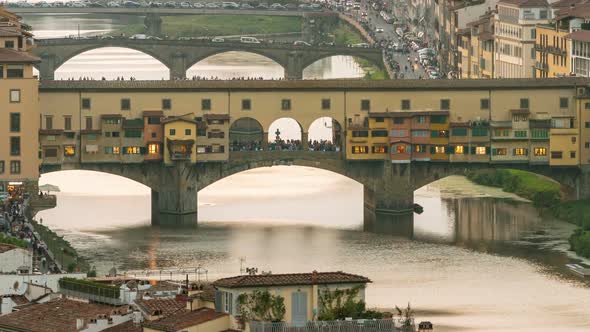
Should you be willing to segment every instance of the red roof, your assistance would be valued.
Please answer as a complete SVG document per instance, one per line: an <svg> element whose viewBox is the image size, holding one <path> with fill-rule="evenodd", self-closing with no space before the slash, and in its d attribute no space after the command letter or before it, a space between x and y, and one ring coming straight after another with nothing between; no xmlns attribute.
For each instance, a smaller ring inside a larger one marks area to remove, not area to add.
<svg viewBox="0 0 590 332"><path fill-rule="evenodd" d="M17 249L18 247L14 245L10 244L8 244L0 243L0 253L2 253L10 251L14 249Z"/></svg>
<svg viewBox="0 0 590 332"><path fill-rule="evenodd" d="M229 315L225 313L221 313L209 308L201 308L201 309L190 311L191 310L182 309L171 315L152 322L145 323L144 326L159 331L176 331L201 324L210 321Z"/></svg>
<svg viewBox="0 0 590 332"><path fill-rule="evenodd" d="M369 283L371 280L363 276L341 272L314 272L310 273L273 274L251 275L244 275L220 279L212 283L216 287L236 288L245 287L254 287L277 286L300 285L327 284L356 283Z"/></svg>
<svg viewBox="0 0 590 332"><path fill-rule="evenodd" d="M139 324L135 323L131 320L124 323L116 325L101 331L106 332L142 332L143 330L142 326Z"/></svg>
<svg viewBox="0 0 590 332"><path fill-rule="evenodd" d="M531 7L545 7L549 6L547 0L501 0L498 4L503 4L514 5L522 8L526 7L530 8Z"/></svg>
<svg viewBox="0 0 590 332"><path fill-rule="evenodd" d="M150 315L160 315L167 316L181 309L186 307L186 301L179 300L175 298L156 298L152 299L144 299L136 300L135 303L143 313ZM155 312L160 310L160 313Z"/></svg>

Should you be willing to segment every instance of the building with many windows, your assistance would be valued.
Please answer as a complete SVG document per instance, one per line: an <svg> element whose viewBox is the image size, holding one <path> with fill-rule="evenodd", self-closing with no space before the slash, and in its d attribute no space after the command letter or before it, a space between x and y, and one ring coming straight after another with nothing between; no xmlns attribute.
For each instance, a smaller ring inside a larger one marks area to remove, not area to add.
<svg viewBox="0 0 590 332"><path fill-rule="evenodd" d="M33 65L41 60L26 53L32 46L32 35L24 30L19 17L6 11L0 6L0 165L0 192L22 186L32 186L31 190L36 191L36 185L39 174L38 144L37 137L39 117L38 80L33 75Z"/></svg>

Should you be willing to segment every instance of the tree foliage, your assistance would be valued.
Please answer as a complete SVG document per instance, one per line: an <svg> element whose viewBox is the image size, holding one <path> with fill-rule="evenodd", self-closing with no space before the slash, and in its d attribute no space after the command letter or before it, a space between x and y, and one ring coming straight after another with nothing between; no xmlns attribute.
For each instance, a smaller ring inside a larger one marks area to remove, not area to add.
<svg viewBox="0 0 590 332"><path fill-rule="evenodd" d="M246 293L240 294L237 299L238 307L242 322L253 320L263 321L278 322L283 321L286 311L284 300L282 296L270 294L268 291L254 291L250 294Z"/></svg>
<svg viewBox="0 0 590 332"><path fill-rule="evenodd" d="M395 309L399 320L401 322L402 328L410 328L413 326L414 322L414 317L415 313L413 309L411 307L410 303L408 302L406 309L402 309L395 305Z"/></svg>
<svg viewBox="0 0 590 332"><path fill-rule="evenodd" d="M342 320L348 317L355 319L370 319L374 318L379 319L383 317L382 313L366 309L366 303L357 297L361 288L360 286L347 289L339 289L331 290L327 287L319 291L319 303L320 307L317 319L320 320Z"/></svg>

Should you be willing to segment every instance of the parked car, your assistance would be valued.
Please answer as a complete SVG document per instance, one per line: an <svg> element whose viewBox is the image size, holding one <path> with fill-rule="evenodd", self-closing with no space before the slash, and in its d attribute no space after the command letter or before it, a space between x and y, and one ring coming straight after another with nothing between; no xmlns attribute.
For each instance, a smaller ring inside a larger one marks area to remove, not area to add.
<svg viewBox="0 0 590 332"><path fill-rule="evenodd" d="M193 8L203 8L206 6L201 3L194 3L193 6Z"/></svg>
<svg viewBox="0 0 590 332"><path fill-rule="evenodd" d="M181 2L180 5L181 8L190 8L192 7L190 3L185 1L186 2Z"/></svg>
<svg viewBox="0 0 590 332"><path fill-rule="evenodd" d="M241 43L254 44L260 44L260 40L254 37L241 37L240 40Z"/></svg>
<svg viewBox="0 0 590 332"><path fill-rule="evenodd" d="M171 8L176 8L177 6L176 2L172 1L169 1L164 4L164 7Z"/></svg>
<svg viewBox="0 0 590 332"><path fill-rule="evenodd" d="M377 27L375 30L376 33L383 33L384 31L384 29L380 27Z"/></svg>
<svg viewBox="0 0 590 332"><path fill-rule="evenodd" d="M134 34L136 35L132 35L129 39L133 39L142 40L147 39L147 36L144 34Z"/></svg>
<svg viewBox="0 0 590 332"><path fill-rule="evenodd" d="M261 4L258 4L257 8L262 9L269 9L269 6L268 5L264 3L259 3Z"/></svg>
<svg viewBox="0 0 590 332"><path fill-rule="evenodd" d="M368 48L371 46L367 43L359 43L351 45L351 47L364 48Z"/></svg>
<svg viewBox="0 0 590 332"><path fill-rule="evenodd" d="M225 41L224 38L218 37L213 37L215 38L211 39L211 42L218 43L223 43Z"/></svg>
<svg viewBox="0 0 590 332"><path fill-rule="evenodd" d="M233 2L222 2L221 7L225 9L239 9L240 7L237 3Z"/></svg>
<svg viewBox="0 0 590 332"><path fill-rule="evenodd" d="M217 4L215 3L208 3L205 6L206 8L213 9L221 7Z"/></svg>
<svg viewBox="0 0 590 332"><path fill-rule="evenodd" d="M273 3L269 8L273 10L285 10L288 9L284 6L278 3Z"/></svg>
<svg viewBox="0 0 590 332"><path fill-rule="evenodd" d="M242 3L241 5L241 9L253 9L255 8L251 5L247 3Z"/></svg>

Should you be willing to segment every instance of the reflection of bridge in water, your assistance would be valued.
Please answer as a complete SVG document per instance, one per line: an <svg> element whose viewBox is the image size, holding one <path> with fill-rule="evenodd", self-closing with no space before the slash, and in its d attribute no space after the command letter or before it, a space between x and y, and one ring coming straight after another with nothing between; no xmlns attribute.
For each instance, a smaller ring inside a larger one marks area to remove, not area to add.
<svg viewBox="0 0 590 332"><path fill-rule="evenodd" d="M301 79L305 68L319 60L333 56L351 56L365 59L378 66L383 67L383 59L381 50L377 48L365 48L332 46L324 47L310 47L268 43L252 44L233 42L227 42L219 43L207 41L183 40L142 40L117 38L113 39L92 38L88 39L77 39L61 38L59 39L44 39L36 41L37 45L32 52L43 60L39 65L40 77L44 79L54 79L56 70L74 56L90 50L107 47L120 47L136 50L149 55L160 62L170 70L170 79L182 79L186 77L186 71L199 62L211 56L232 51L248 52L260 55L272 60L285 69L285 79Z"/></svg>

